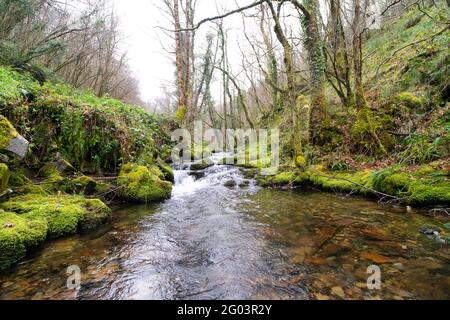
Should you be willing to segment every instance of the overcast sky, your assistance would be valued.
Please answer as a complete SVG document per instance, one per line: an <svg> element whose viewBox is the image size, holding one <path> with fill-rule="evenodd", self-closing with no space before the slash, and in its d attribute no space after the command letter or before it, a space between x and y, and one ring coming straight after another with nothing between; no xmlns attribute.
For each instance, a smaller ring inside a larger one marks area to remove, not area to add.
<svg viewBox="0 0 450 320"><path fill-rule="evenodd" d="M136 76L140 80L141 94L143 99L148 100L161 94L161 86L166 85L172 85L174 82L174 66L172 61L172 57L165 52L163 46L170 47L171 43L170 39L165 38L157 26L162 26L169 27L169 23L158 8L162 5L162 0L113 0L115 10L120 19L121 29L124 36L124 43L125 49L128 53L129 63ZM217 15L218 11L222 13L228 8L231 9L236 7L236 2L232 0L198 0L198 6L196 16L196 22L206 17ZM241 28L241 18L238 16L227 18L225 24L227 29ZM202 39L209 28L205 25L199 33L197 38ZM235 51L238 49L235 41L231 37L230 42L230 51ZM252 0L238 0L237 2L241 4L247 4L252 2Z"/></svg>

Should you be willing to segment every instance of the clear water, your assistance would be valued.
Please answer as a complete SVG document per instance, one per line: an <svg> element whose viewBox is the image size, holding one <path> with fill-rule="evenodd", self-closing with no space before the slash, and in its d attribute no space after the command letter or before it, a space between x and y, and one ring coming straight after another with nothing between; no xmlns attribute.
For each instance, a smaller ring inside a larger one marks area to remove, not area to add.
<svg viewBox="0 0 450 320"><path fill-rule="evenodd" d="M52 241L15 267L0 274L0 299L342 299L450 299L450 251L448 246L435 243L419 233L420 225L442 225L435 219L358 198L351 198L326 193L259 189L251 180L248 186L240 185L245 180L237 168L216 165L204 171L206 176L197 178L191 176L187 166L179 166L175 172L176 180L172 199L160 204L116 208L112 223L92 233ZM83 273L81 290L66 289L67 266L78 265ZM367 267L375 264L381 268L381 290L368 290L367 285ZM238 185L228 189L223 183L234 179Z"/></svg>

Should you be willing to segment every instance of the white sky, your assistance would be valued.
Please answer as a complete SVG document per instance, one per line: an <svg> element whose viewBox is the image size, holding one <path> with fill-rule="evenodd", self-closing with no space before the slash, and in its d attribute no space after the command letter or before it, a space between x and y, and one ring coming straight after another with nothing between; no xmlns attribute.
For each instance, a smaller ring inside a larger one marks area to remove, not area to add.
<svg viewBox="0 0 450 320"><path fill-rule="evenodd" d="M142 100L149 100L160 95L162 86L166 85L171 86L174 82L174 65L172 61L172 57L165 52L162 43L169 48L172 44L170 39L164 39L163 34L156 26L163 26L170 29L169 22L157 7L162 6L162 0L113 0L115 11L119 17L122 32L124 36L124 48L128 53L130 67L140 82ZM225 12L226 8L231 9L253 2L253 0L198 0L198 4L195 21ZM232 61L233 56L240 60L240 53L237 43L237 39L232 39L239 33L230 31L229 51ZM226 29L242 29L241 15L227 17L224 23ZM208 26L204 25L196 36L200 43L208 30Z"/></svg>

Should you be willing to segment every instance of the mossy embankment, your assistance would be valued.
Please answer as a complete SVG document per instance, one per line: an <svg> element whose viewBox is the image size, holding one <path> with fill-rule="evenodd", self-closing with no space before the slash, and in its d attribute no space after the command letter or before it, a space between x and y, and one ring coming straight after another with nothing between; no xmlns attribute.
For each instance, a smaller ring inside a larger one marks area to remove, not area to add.
<svg viewBox="0 0 450 320"><path fill-rule="evenodd" d="M450 144L449 59L448 42L450 30L446 24L448 5L443 1L438 1L439 5L429 6L423 11L412 7L400 15L384 21L379 29L368 30L364 35L363 53L364 59L364 91L368 107L359 111L354 105L344 106L330 83L326 84L328 120L321 133L319 141L312 143L307 122L293 121L292 113L296 111L297 119L309 119L310 102L307 97L299 96L296 104L262 119L262 127L280 129L280 169L276 175L257 175L261 185L273 187L310 186L323 190L383 197L387 200L396 199L412 206L450 205ZM264 161L252 161L246 167L261 169L265 167Z"/></svg>
<svg viewBox="0 0 450 320"><path fill-rule="evenodd" d="M0 204L0 269L6 268L25 256L27 252L42 245L46 239L52 239L74 234L80 231L93 229L104 223L109 219L111 210L100 200L96 199L87 199L82 196L71 196L67 195L57 196L46 196L34 194L27 195L13 198L6 202Z"/></svg>
<svg viewBox="0 0 450 320"><path fill-rule="evenodd" d="M394 166L381 169L367 169L340 171L334 171L322 165L317 165L301 168L282 166L276 175L266 175L258 169L249 169L262 187L282 188L313 187L325 191L353 194L382 198L386 200L395 200L401 203L417 207L445 205L450 205L450 173L447 166L441 162L431 163L431 164L412 168L408 167Z"/></svg>
<svg viewBox="0 0 450 320"><path fill-rule="evenodd" d="M47 82L40 86L29 74L0 66L0 247L0 269L6 268L21 259L29 252L43 244L45 240L56 238L95 228L109 219L111 211L103 201L110 200L141 202L159 201L170 197L174 174L164 160L169 156L171 145L169 132L178 125L170 119L153 116L140 107L128 105L108 97L98 97L91 93L77 90L61 83ZM25 159L19 159L4 148L20 133L30 144Z"/></svg>

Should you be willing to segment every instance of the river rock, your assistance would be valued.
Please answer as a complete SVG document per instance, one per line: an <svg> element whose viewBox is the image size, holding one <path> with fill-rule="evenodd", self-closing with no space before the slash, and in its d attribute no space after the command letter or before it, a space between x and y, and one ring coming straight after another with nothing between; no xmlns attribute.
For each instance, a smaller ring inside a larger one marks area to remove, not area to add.
<svg viewBox="0 0 450 320"><path fill-rule="evenodd" d="M319 300L330 300L330 297L320 293L314 293L316 299Z"/></svg>
<svg viewBox="0 0 450 320"><path fill-rule="evenodd" d="M225 182L224 186L230 188L232 188L236 186L237 185L236 181L232 180L228 180L230 181Z"/></svg>
<svg viewBox="0 0 450 320"><path fill-rule="evenodd" d="M443 239L440 234L440 229L437 229L439 228L433 226L429 226L425 225L425 226L420 227L419 231L423 234L428 238L438 243L443 244L447 243L446 239Z"/></svg>
<svg viewBox="0 0 450 320"><path fill-rule="evenodd" d="M381 230L377 228L372 226L373 227L369 227L361 231L366 239L374 241L385 241L389 240L389 239L385 233Z"/></svg>
<svg viewBox="0 0 450 320"><path fill-rule="evenodd" d="M245 188L249 187L250 183L250 182L249 180L245 180L243 181L239 184L240 189L241 188Z"/></svg>
<svg viewBox="0 0 450 320"><path fill-rule="evenodd" d="M214 165L213 163L209 163L202 161L201 161L193 163L190 167L190 170L195 171L205 170L206 169Z"/></svg>
<svg viewBox="0 0 450 320"><path fill-rule="evenodd" d="M343 299L345 298L345 294L343 289L341 287L337 286L331 289L331 293L334 295L338 296L339 298Z"/></svg>
<svg viewBox="0 0 450 320"><path fill-rule="evenodd" d="M343 254L350 251L351 249L351 247L340 245L339 245L332 243L331 243L324 245L321 252L324 257L337 256Z"/></svg>
<svg viewBox="0 0 450 320"><path fill-rule="evenodd" d="M363 252L361 255L361 257L371 261L378 264L383 264L391 262L389 261L391 260L387 257L376 253L370 252Z"/></svg>
<svg viewBox="0 0 450 320"><path fill-rule="evenodd" d="M193 172L189 172L189 175L194 177L197 180L201 179L205 177L205 172L197 171L191 171Z"/></svg>
<svg viewBox="0 0 450 320"><path fill-rule="evenodd" d="M6 150L17 155L20 159L22 159L26 156L28 149L29 143L25 138L20 135L18 135L18 136L10 140L9 145L4 149Z"/></svg>
<svg viewBox="0 0 450 320"><path fill-rule="evenodd" d="M404 271L404 267L402 263L394 263L393 266L397 269L401 271Z"/></svg>

